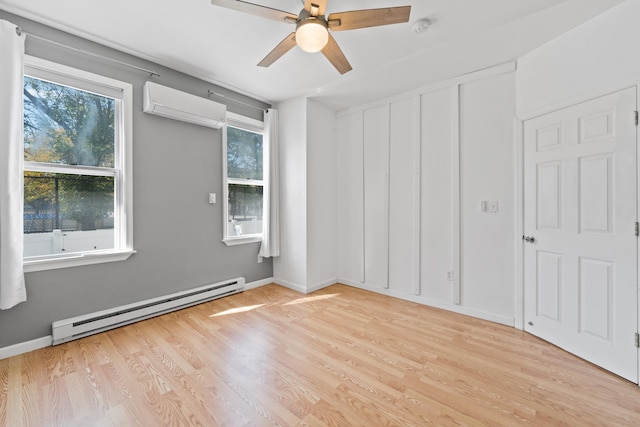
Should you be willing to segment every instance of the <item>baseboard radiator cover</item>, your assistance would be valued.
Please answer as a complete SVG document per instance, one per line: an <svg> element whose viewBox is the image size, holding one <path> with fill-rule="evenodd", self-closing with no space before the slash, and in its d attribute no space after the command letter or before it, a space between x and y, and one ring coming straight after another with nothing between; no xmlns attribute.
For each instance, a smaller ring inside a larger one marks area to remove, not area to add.
<svg viewBox="0 0 640 427"><path fill-rule="evenodd" d="M245 279L242 277L199 287L110 309L52 322L52 344L56 345L119 327L170 312L244 291Z"/></svg>

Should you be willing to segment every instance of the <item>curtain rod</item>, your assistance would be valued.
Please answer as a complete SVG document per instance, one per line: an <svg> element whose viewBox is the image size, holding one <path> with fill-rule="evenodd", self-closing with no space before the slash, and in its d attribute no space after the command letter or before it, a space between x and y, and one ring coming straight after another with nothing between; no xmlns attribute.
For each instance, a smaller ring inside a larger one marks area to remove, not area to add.
<svg viewBox="0 0 640 427"><path fill-rule="evenodd" d="M24 34L30 37L50 43L83 54L129 67L149 74L150 77L157 76L161 76L158 72L133 65L122 61L97 54L62 43L28 32L17 26L16 27L16 32L18 36ZM266 109L243 101L229 97L225 95L212 90L208 90L208 95L209 97L213 95L241 104L263 111Z"/></svg>
<svg viewBox="0 0 640 427"><path fill-rule="evenodd" d="M208 97L214 95L218 97L230 100L232 102L238 103L256 109L264 111L267 109L236 99L232 98L220 93L210 89L208 91Z"/></svg>
<svg viewBox="0 0 640 427"><path fill-rule="evenodd" d="M97 58L115 63L129 67L149 74L150 77L155 76L160 76L160 74L152 70L150 70L115 59L111 58L101 55L97 54L62 43L28 32L24 30L19 27L16 27L16 32L19 37L24 34L30 37L50 43L80 53Z"/></svg>

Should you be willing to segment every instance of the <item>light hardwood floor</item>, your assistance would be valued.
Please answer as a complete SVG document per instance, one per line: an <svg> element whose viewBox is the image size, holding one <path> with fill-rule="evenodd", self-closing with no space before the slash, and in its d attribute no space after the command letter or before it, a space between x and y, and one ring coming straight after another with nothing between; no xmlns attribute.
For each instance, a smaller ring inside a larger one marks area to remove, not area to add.
<svg viewBox="0 0 640 427"><path fill-rule="evenodd" d="M640 426L640 388L516 329L340 285L336 285L306 296L273 284L86 338L0 361L0 426L29 426L325 426L423 426L427 425L506 426L528 425L533 426Z"/></svg>

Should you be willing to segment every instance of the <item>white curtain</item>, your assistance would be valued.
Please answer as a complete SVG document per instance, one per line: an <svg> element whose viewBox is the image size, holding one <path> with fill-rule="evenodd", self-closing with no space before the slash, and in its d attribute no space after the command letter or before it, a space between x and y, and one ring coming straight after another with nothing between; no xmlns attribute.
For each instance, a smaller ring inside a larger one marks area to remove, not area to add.
<svg viewBox="0 0 640 427"><path fill-rule="evenodd" d="M258 256L258 262L262 262L263 258L279 256L280 248L279 213L279 148L278 125L278 111L272 108L265 111L264 116L264 128L265 146L268 150L269 161L267 166L264 171L266 182L263 192L263 204L265 208L263 215L263 231L262 242Z"/></svg>
<svg viewBox="0 0 640 427"><path fill-rule="evenodd" d="M26 294L23 267L23 121L23 71L25 34L18 34L16 25L0 19L0 193L0 309L8 309L26 300Z"/></svg>

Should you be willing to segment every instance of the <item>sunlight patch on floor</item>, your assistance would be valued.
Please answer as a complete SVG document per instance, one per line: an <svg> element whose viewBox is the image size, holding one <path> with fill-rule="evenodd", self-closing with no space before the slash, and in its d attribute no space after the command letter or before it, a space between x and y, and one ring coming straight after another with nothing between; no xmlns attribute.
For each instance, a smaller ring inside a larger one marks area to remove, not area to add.
<svg viewBox="0 0 640 427"><path fill-rule="evenodd" d="M265 305L266 304L258 304L256 305L239 307L230 309L214 314L208 317L213 317L225 315L234 314L250 311L261 307Z"/></svg>
<svg viewBox="0 0 640 427"><path fill-rule="evenodd" d="M293 305L322 300L329 299L341 295L336 293L337 294L330 294L314 296L300 298L284 304L285 305Z"/></svg>

